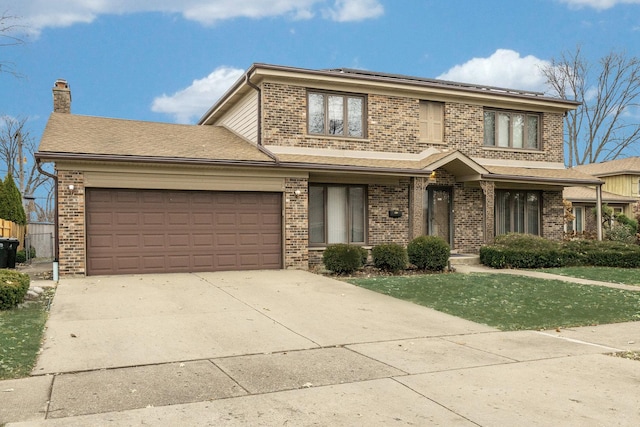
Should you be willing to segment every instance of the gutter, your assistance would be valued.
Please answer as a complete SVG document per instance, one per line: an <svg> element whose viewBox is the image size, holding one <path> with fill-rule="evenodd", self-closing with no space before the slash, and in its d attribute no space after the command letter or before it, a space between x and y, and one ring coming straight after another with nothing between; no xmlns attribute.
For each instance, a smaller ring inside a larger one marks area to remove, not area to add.
<svg viewBox="0 0 640 427"><path fill-rule="evenodd" d="M122 163L163 164L184 165L220 166L253 167L275 167L287 169L294 169L315 170L387 174L409 176L429 176L433 170L420 169L382 168L360 166L338 165L297 162L281 163L266 148L262 147L263 152L273 158L275 162L261 161L231 160L217 160L190 158L113 155L90 155L78 153L62 153L58 152L38 153L38 159L49 161L57 161L61 160L72 161L96 161Z"/></svg>
<svg viewBox="0 0 640 427"><path fill-rule="evenodd" d="M43 175L53 179L55 191L54 192L54 249L53 272L52 280L57 282L59 278L59 233L58 226L59 222L58 199L59 196L58 191L58 178L57 174L52 174L42 169L41 164L41 159L38 152L34 154L37 170Z"/></svg>
<svg viewBox="0 0 640 427"><path fill-rule="evenodd" d="M505 181L528 182L539 182L553 184L553 183L562 185L563 184L573 185L577 184L582 186L587 185L600 185L604 182L600 180L572 179L563 179L544 177L523 176L513 175L482 174L481 178L486 180L495 181Z"/></svg>

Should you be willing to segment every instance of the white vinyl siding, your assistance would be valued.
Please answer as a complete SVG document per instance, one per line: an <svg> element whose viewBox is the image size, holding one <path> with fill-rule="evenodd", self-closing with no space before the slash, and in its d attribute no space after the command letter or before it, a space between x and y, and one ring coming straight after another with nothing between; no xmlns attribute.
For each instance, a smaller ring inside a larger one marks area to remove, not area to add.
<svg viewBox="0 0 640 427"><path fill-rule="evenodd" d="M250 93L221 118L218 124L226 127L250 141L257 143L258 115L258 95L255 90Z"/></svg>
<svg viewBox="0 0 640 427"><path fill-rule="evenodd" d="M444 104L436 102L420 101L419 108L419 138L421 142L443 143L444 139Z"/></svg>

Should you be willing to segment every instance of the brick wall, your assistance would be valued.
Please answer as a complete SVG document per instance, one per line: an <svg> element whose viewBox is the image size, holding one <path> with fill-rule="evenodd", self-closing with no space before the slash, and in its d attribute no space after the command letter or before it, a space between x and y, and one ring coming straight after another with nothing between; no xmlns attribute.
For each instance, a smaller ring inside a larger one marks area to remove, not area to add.
<svg viewBox="0 0 640 427"><path fill-rule="evenodd" d="M308 269L309 265L308 236L308 180L305 178L287 178L285 181L285 204L284 208L285 216L284 220L285 248L284 268ZM301 193L298 195L294 194L297 190Z"/></svg>
<svg viewBox="0 0 640 427"><path fill-rule="evenodd" d="M548 239L556 240L560 240L563 238L564 230L564 209L562 191L544 191L542 194L542 236Z"/></svg>
<svg viewBox="0 0 640 427"><path fill-rule="evenodd" d="M409 232L409 206L408 204L410 179L402 179L398 185L387 185L373 184L368 186L368 222L369 226L368 235L368 243L371 245L376 245L384 243L397 243L403 245L408 244ZM401 212L402 216L398 218L392 218L388 215L390 210L397 210Z"/></svg>
<svg viewBox="0 0 640 427"><path fill-rule="evenodd" d="M58 171L58 203L59 251L59 269L60 275L85 275L85 199L84 174L80 171ZM69 189L70 184L74 186L73 190Z"/></svg>

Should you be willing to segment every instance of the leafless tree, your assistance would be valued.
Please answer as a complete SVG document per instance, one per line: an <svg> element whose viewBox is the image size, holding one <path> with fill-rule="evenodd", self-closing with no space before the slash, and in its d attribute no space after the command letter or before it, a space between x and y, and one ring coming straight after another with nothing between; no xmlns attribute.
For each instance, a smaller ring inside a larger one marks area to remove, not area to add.
<svg viewBox="0 0 640 427"><path fill-rule="evenodd" d="M542 70L554 95L583 103L575 110L569 112L566 119L565 141L568 167L610 160L632 153L640 144L640 58L630 57L623 52L611 52L599 60L597 66L593 67L585 58L580 47L573 52L566 52L546 66Z"/></svg>
<svg viewBox="0 0 640 427"><path fill-rule="evenodd" d="M18 35L23 27L22 25L17 24L19 18L11 15L4 11L0 17L0 47L20 45L25 43L24 39L18 36ZM14 63L0 59L0 73L8 73L18 77L21 75L14 69Z"/></svg>
<svg viewBox="0 0 640 427"><path fill-rule="evenodd" d="M29 202L27 211L34 212L37 217L49 216L52 211L49 200L54 190L50 179L38 171L33 154L36 150L36 145L26 125L28 119L6 116L0 116L0 161L6 165L8 174L12 175L23 197L37 194L43 194L42 199L46 201L40 204Z"/></svg>

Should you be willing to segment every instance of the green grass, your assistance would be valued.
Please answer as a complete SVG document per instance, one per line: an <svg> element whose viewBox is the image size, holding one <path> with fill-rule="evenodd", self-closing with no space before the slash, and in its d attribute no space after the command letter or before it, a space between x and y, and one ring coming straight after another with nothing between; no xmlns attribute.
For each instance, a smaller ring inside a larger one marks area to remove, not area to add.
<svg viewBox="0 0 640 427"><path fill-rule="evenodd" d="M607 267L582 266L580 267L569 267L542 269L538 271L567 276L599 281L629 285L640 286L640 269L630 269Z"/></svg>
<svg viewBox="0 0 640 427"><path fill-rule="evenodd" d="M26 304L23 307L0 311L0 380L7 379L21 378L29 375L35 363L40 348L45 324L48 315L47 310L49 300L52 296L54 290L46 290L42 297L37 301Z"/></svg>
<svg viewBox="0 0 640 427"><path fill-rule="evenodd" d="M566 282L500 274L453 274L400 276L348 279L355 285L432 308L459 317L505 330L547 329L561 327L582 326L640 320L640 292L628 291L597 286L580 285Z"/></svg>

